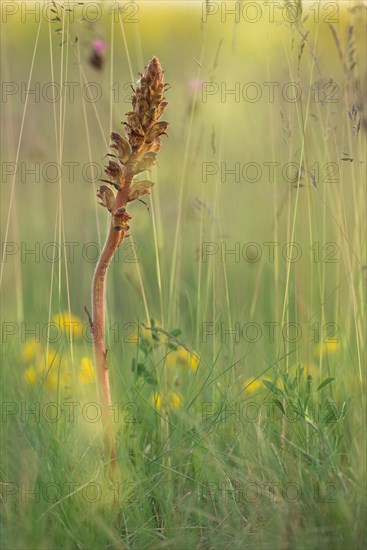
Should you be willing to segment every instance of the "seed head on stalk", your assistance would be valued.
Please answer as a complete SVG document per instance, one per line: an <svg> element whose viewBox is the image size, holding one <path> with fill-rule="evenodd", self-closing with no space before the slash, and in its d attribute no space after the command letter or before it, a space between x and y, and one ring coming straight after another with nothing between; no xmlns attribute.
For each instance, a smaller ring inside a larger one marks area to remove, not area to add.
<svg viewBox="0 0 367 550"><path fill-rule="evenodd" d="M146 180L134 181L135 176L142 172L150 169L156 163L156 156L162 145L161 136L166 134L168 123L159 120L167 105L163 94L168 85L164 83L164 74L158 59L153 57L133 89L132 108L127 114L127 120L124 124L125 128L125 138L115 131L111 133L111 157L105 169L106 177L97 192L97 196L102 206L106 207L111 215L110 231L94 272L92 296L93 310L91 321L93 345L102 415L102 426L104 438L104 450L105 458L110 465L109 474L111 478L117 479L117 460L115 434L112 426L111 411L112 404L109 379L109 369L105 344L105 285L107 269L114 254L128 230L131 217L126 210L128 203L150 193L153 182Z"/></svg>

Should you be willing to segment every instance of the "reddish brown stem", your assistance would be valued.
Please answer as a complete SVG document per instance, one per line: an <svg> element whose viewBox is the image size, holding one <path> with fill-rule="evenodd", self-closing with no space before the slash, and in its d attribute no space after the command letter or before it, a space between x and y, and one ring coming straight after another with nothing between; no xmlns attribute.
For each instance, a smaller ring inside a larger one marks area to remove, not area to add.
<svg viewBox="0 0 367 550"><path fill-rule="evenodd" d="M112 216L111 225L108 236L94 273L92 297L93 308L92 321L93 344L100 402L102 410L102 422L105 458L111 463L110 476L116 479L117 469L116 439L112 423L111 404L111 395L109 379L109 369L105 344L105 291L107 270L115 252L122 241L129 227L128 222L131 218L125 209L129 201L140 199L140 195L148 194L152 183L137 182L134 192L130 194L132 181L134 176L147 169L155 163L155 157L161 146L160 136L166 133L168 123L159 119L167 105L163 96L165 88L163 72L158 59L154 57L145 69L145 74L141 75L140 84L133 88L132 111L127 112L126 139L115 132L110 133L115 160L110 160L105 169L108 179L102 181L118 189L116 197L111 189L105 185L101 186L96 194Z"/></svg>
<svg viewBox="0 0 367 550"><path fill-rule="evenodd" d="M121 243L125 234L124 230L115 231L114 215L112 213L112 221L106 241L96 266L93 279L92 292L92 329L94 357L97 374L98 391L102 416L102 425L105 457L110 463L110 476L115 478L117 462L116 441L115 433L113 428L111 411L112 403L109 376L109 367L107 357L107 351L105 345L105 308L106 280L107 270L115 252ZM128 195L131 184L132 177L128 177L125 181L122 189L118 191L115 202L113 211L126 206L128 199Z"/></svg>
<svg viewBox="0 0 367 550"><path fill-rule="evenodd" d="M99 397L102 413L102 424L104 443L104 450L106 459L110 459L113 469L116 465L116 448L115 435L113 429L111 417L111 407L112 403L111 396L109 378L109 369L105 344L105 288L107 268L111 261L114 254L122 239L121 233L116 232L111 226L106 242L96 267L93 280L92 302L93 304L93 342L95 365L96 365Z"/></svg>

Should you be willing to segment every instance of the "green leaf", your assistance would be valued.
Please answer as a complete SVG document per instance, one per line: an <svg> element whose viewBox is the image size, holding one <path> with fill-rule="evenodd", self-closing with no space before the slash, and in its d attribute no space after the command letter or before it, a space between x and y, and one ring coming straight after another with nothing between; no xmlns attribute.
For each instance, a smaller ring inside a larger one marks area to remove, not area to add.
<svg viewBox="0 0 367 550"><path fill-rule="evenodd" d="M262 379L263 384L273 393L274 393L284 398L285 398L284 392L279 388L269 381L264 379Z"/></svg>
<svg viewBox="0 0 367 550"><path fill-rule="evenodd" d="M169 343L167 345L168 349L176 351L177 349L177 345L171 342L167 342Z"/></svg>
<svg viewBox="0 0 367 550"><path fill-rule="evenodd" d="M137 366L137 375L140 376L145 376L145 374L147 371L145 365L143 363L139 363Z"/></svg>
<svg viewBox="0 0 367 550"><path fill-rule="evenodd" d="M176 329L173 329L170 333L172 336L177 337L181 334L182 330L178 328L174 328Z"/></svg>
<svg viewBox="0 0 367 550"><path fill-rule="evenodd" d="M148 384L156 387L158 384L157 380L151 375L146 371L144 374L144 378L146 382Z"/></svg>
<svg viewBox="0 0 367 550"><path fill-rule="evenodd" d="M273 399L274 404L278 407L283 415L284 417L285 415L285 411L283 405L278 399L274 398Z"/></svg>
<svg viewBox="0 0 367 550"><path fill-rule="evenodd" d="M325 403L327 410L327 414L324 416L323 421L328 424L331 423L335 423L337 422L339 418L338 409L337 405L329 398L327 398Z"/></svg>
<svg viewBox="0 0 367 550"><path fill-rule="evenodd" d="M340 415L339 419L344 419L344 418L347 413L352 401L352 398L348 398L347 401L343 402L341 409Z"/></svg>
<svg viewBox="0 0 367 550"><path fill-rule="evenodd" d="M301 380L303 375L304 369L305 368L301 365L298 365L297 371L295 380L296 379L299 384Z"/></svg>
<svg viewBox="0 0 367 550"><path fill-rule="evenodd" d="M336 379L334 377L330 377L326 379L318 386L318 387L316 391L318 391L325 387L327 385L331 383L331 382Z"/></svg>
<svg viewBox="0 0 367 550"><path fill-rule="evenodd" d="M307 412L305 412L304 417L306 421L306 423L312 427L316 432L318 429L314 420Z"/></svg>
<svg viewBox="0 0 367 550"><path fill-rule="evenodd" d="M311 394L309 393L307 393L305 398L304 399L303 404L303 408L305 411L307 407L309 402L310 402L311 396Z"/></svg>

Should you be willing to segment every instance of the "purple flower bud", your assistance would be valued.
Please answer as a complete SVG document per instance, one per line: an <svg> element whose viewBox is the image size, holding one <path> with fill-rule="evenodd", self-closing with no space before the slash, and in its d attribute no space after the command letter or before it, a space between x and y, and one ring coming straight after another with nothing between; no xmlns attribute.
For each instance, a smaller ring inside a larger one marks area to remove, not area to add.
<svg viewBox="0 0 367 550"><path fill-rule="evenodd" d="M95 39L93 42L93 48L96 53L102 55L106 51L107 45L105 41L101 39Z"/></svg>

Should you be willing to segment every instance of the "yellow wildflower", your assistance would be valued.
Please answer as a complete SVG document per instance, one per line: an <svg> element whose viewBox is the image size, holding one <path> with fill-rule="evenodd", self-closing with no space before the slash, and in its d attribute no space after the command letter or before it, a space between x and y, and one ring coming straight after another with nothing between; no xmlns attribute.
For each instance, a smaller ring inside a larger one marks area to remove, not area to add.
<svg viewBox="0 0 367 550"><path fill-rule="evenodd" d="M30 384L32 385L35 383L36 379L36 372L34 367L33 366L29 366L25 371L23 375L24 379Z"/></svg>
<svg viewBox="0 0 367 550"><path fill-rule="evenodd" d="M190 355L186 349L181 346L177 349L177 360L182 363L186 363L188 360Z"/></svg>
<svg viewBox="0 0 367 550"><path fill-rule="evenodd" d="M83 334L83 324L80 318L71 313L70 316L68 311L64 311L53 316L53 322L59 325L61 331L63 331L71 340L80 339Z"/></svg>
<svg viewBox="0 0 367 550"><path fill-rule="evenodd" d="M196 371L198 367L199 361L199 360L196 355L195 355L187 350L181 346L177 350L176 354L176 358L177 362L184 366L190 367L193 371Z"/></svg>
<svg viewBox="0 0 367 550"><path fill-rule="evenodd" d="M151 405L157 409L158 411L161 410L162 406L162 400L163 402L162 396L160 393L156 392L154 392L151 397L150 400Z"/></svg>
<svg viewBox="0 0 367 550"><path fill-rule="evenodd" d="M177 409L181 408L183 401L182 397L179 393L175 392L172 392L170 396L170 403L172 407L172 408Z"/></svg>
<svg viewBox="0 0 367 550"><path fill-rule="evenodd" d="M58 377L58 372L56 371L50 371L49 373L48 371L45 381L45 385L47 389L51 389L52 390L56 388L57 387Z"/></svg>
<svg viewBox="0 0 367 550"><path fill-rule="evenodd" d="M158 392L154 392L151 396L149 401L152 406L158 411L165 410L167 413L167 407L171 407L173 409L178 409L182 407L183 403L183 399L180 393L172 391L166 399L163 394Z"/></svg>
<svg viewBox="0 0 367 550"><path fill-rule="evenodd" d="M143 338L148 341L151 345L155 345L165 343L167 340L167 336L163 332L150 330L156 328L158 329L162 327L161 323L154 319L154 325L149 324L148 328L140 324L139 330L139 334L141 338Z"/></svg>
<svg viewBox="0 0 367 550"><path fill-rule="evenodd" d="M198 358L195 355L191 354L190 356L190 360L189 364L191 369L195 371L197 370L199 362Z"/></svg>
<svg viewBox="0 0 367 550"><path fill-rule="evenodd" d="M242 386L245 394L246 395L256 392L259 390L264 388L264 384L262 383L261 379L248 379L243 382Z"/></svg>
<svg viewBox="0 0 367 550"><path fill-rule="evenodd" d="M56 388L59 382L62 387L70 384L70 377L68 373L65 369L65 360L61 367L61 358L55 348L49 347L46 356L46 350L40 344L28 343L23 347L22 354L23 358L28 364L31 358L33 358L32 364L27 367L23 374L23 378L30 384L35 384L39 375L40 382L44 380L44 386L48 389L52 390Z"/></svg>
<svg viewBox="0 0 367 550"><path fill-rule="evenodd" d="M39 356L42 351L42 346L40 342L30 341L32 342L26 342L22 347L22 358L24 362L29 363L33 361L37 356Z"/></svg>
<svg viewBox="0 0 367 550"><path fill-rule="evenodd" d="M316 353L318 356L323 355L323 356L340 350L340 342L338 341L328 341L326 342L320 342L316 348Z"/></svg>
<svg viewBox="0 0 367 550"><path fill-rule="evenodd" d="M79 379L82 384L87 384L92 383L95 379L93 363L88 357L84 356L81 361L81 363L79 375Z"/></svg>
<svg viewBox="0 0 367 550"><path fill-rule="evenodd" d="M53 364L52 367L45 372L45 385L47 389L53 390L57 388L58 384L63 388L70 385L71 382L69 373L66 371L64 366L60 367L59 362L57 365Z"/></svg>
<svg viewBox="0 0 367 550"><path fill-rule="evenodd" d="M172 350L166 355L165 360L165 366L167 366L169 368L173 367L177 364L178 360L177 354L177 350Z"/></svg>
<svg viewBox="0 0 367 550"><path fill-rule="evenodd" d="M152 335L152 331L148 329L141 325L140 324L139 331L139 337L144 339L148 341L149 343L153 343Z"/></svg>

